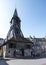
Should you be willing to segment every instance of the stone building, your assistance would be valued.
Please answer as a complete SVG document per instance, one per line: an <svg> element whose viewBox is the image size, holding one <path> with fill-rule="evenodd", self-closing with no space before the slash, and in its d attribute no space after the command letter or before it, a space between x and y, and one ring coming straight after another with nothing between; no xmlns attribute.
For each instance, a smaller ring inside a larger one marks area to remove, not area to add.
<svg viewBox="0 0 46 65"><path fill-rule="evenodd" d="M31 37L30 36L30 41L31 39L33 43L33 47L32 47L35 53L37 54L41 54L46 52L46 38L39 38L33 37L35 38Z"/></svg>
<svg viewBox="0 0 46 65"><path fill-rule="evenodd" d="M21 21L19 17L18 16L17 10L16 8L12 18L10 22L11 26L8 33L6 38L5 41L4 45L6 45L2 47L6 47L5 48L4 52L5 51L4 55L8 57L10 57L23 56L30 55L31 57L31 49L33 42L26 38L24 36L21 30Z"/></svg>
<svg viewBox="0 0 46 65"><path fill-rule="evenodd" d="M3 57L3 46L2 46L4 43L4 39L2 38L0 38L0 57Z"/></svg>

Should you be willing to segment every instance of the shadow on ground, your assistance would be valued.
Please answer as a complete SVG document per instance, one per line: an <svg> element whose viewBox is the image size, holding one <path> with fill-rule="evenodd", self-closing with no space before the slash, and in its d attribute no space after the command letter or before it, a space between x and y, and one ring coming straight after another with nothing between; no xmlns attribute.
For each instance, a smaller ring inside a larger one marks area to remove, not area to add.
<svg viewBox="0 0 46 65"><path fill-rule="evenodd" d="M8 63L4 60L0 60L0 65L8 65L10 64L6 64Z"/></svg>

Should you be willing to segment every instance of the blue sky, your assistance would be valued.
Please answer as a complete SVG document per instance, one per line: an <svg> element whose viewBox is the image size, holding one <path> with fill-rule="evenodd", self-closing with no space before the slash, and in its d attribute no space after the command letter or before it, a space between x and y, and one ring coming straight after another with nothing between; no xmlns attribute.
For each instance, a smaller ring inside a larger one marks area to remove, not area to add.
<svg viewBox="0 0 46 65"><path fill-rule="evenodd" d="M6 36L10 27L10 21L13 15L15 8L16 6L18 13L18 14L21 20L21 29L25 37L29 37L30 35L33 36L38 37L42 37L46 36L46 0L0 0L0 37L5 38L6 38Z"/></svg>

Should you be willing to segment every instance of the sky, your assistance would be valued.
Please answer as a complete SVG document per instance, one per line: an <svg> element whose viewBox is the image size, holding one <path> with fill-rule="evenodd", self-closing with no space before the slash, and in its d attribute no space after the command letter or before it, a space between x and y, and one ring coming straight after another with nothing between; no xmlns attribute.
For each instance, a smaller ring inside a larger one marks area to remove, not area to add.
<svg viewBox="0 0 46 65"><path fill-rule="evenodd" d="M20 17L21 21L21 29L23 33L23 34L25 37L34 36L40 38L38 37L42 37L46 36L46 0L0 0L0 38L6 38L8 32L10 28L10 21L14 13L15 8L17 8L18 16Z"/></svg>

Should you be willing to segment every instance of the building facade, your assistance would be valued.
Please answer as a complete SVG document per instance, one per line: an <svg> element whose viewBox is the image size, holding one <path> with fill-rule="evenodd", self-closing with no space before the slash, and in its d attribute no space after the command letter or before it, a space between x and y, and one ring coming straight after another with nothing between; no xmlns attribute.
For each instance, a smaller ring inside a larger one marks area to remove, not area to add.
<svg viewBox="0 0 46 65"><path fill-rule="evenodd" d="M0 38L0 57L3 57L3 46L2 46L4 43L4 39L2 38Z"/></svg>
<svg viewBox="0 0 46 65"><path fill-rule="evenodd" d="M30 40L32 40L33 44L34 44L32 48L33 48L34 52L34 54L38 55L39 53L39 55L46 52L46 39L44 38L37 38L33 37L35 38L31 37L30 36Z"/></svg>

